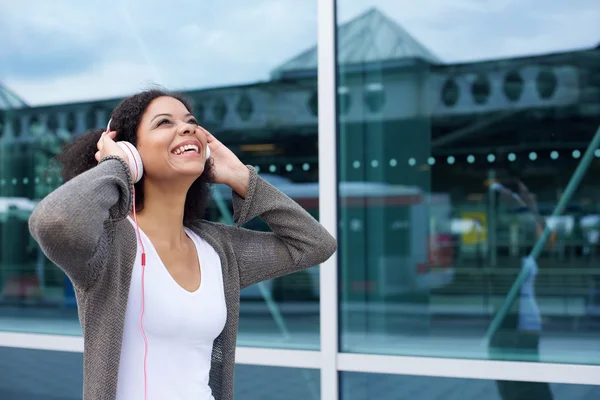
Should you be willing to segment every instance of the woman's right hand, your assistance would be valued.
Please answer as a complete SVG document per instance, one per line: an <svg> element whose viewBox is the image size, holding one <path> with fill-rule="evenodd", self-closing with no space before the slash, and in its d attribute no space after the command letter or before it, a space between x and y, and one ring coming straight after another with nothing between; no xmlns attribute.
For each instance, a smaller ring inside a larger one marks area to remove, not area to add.
<svg viewBox="0 0 600 400"><path fill-rule="evenodd" d="M116 131L108 132L109 133L103 132L97 144L97 148L98 150L95 154L95 159L99 162L105 157L111 155L117 156L124 160L126 163L130 163L128 157L122 148L113 140L116 135Z"/></svg>

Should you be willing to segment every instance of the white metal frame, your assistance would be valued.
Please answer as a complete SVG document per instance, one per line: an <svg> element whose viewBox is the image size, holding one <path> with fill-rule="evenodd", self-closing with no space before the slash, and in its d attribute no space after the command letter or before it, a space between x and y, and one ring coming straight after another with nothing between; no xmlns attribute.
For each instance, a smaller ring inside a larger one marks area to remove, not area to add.
<svg viewBox="0 0 600 400"><path fill-rule="evenodd" d="M83 336L77 336L56 335L44 334L22 333L4 332L0 332L0 347L11 347L28 349L57 351L70 352L83 352Z"/></svg>
<svg viewBox="0 0 600 400"><path fill-rule="evenodd" d="M239 347L236 351L236 362L240 364L298 368L321 369L321 399L339 399L339 371L476 379L555 382L559 383L599 385L600 381L600 366L477 360L340 353L338 341L338 269L337 254L322 264L320 270L320 331L321 351L310 351ZM330 233L337 237L337 176L336 67L335 62L336 0L318 0L318 46L319 146L320 212L321 222ZM83 352L83 337L0 332L0 347L8 347L73 352Z"/></svg>
<svg viewBox="0 0 600 400"><path fill-rule="evenodd" d="M499 380L560 383L598 385L600 381L600 366L562 364L535 362L522 362L461 359L375 355L340 353L338 357L339 371L422 376L473 379Z"/></svg>
<svg viewBox="0 0 600 400"><path fill-rule="evenodd" d="M319 216L321 224L336 238L338 229L337 206L338 181L337 176L337 118L336 113L337 91L336 64L336 0L318 0L318 110L319 114L318 133L319 155ZM321 399L338 399L339 377L337 362L339 329L338 328L338 267L337 253L320 265L320 306L321 380Z"/></svg>
<svg viewBox="0 0 600 400"><path fill-rule="evenodd" d="M330 360L325 351L312 351L258 348L238 347L236 351L236 364L313 369L321 369L321 399L326 394L338 392L338 372L355 372L455 378L524 381L596 385L600 383L600 366L544 363L454 359L448 358L414 357L343 353L333 352L334 360ZM68 352L83 352L83 338L75 336L0 332L0 347L7 347ZM336 365L333 369L328 368L332 363Z"/></svg>
<svg viewBox="0 0 600 400"><path fill-rule="evenodd" d="M278 349L239 347L236 350L236 364L253 365L287 367L313 369L320 369L322 364L321 355L321 351L305 351Z"/></svg>

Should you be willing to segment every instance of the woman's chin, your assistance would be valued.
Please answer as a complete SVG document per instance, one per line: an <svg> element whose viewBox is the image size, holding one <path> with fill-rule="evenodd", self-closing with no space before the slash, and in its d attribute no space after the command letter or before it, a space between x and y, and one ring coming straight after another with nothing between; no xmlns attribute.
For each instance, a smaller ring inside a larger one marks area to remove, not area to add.
<svg viewBox="0 0 600 400"><path fill-rule="evenodd" d="M191 157L173 156L176 157L182 157L177 159L171 159L170 166L172 170L172 178L183 177L199 177L204 172L205 168L205 161L203 157Z"/></svg>
<svg viewBox="0 0 600 400"><path fill-rule="evenodd" d="M177 175L181 177L192 178L197 178L201 176L203 174L204 170L204 166L200 167L194 168L188 168L182 169L177 171Z"/></svg>

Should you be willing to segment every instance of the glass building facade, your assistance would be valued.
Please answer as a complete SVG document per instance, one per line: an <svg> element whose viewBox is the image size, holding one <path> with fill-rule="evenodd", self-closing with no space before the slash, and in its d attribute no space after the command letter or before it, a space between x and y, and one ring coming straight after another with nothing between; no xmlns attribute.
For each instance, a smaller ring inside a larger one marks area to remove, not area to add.
<svg viewBox="0 0 600 400"><path fill-rule="evenodd" d="M236 399L341 399L584 400L600 398L600 185L596 178L600 172L600 6L597 1L426 0L422 2L382 0L278 0L222 1L216 6L177 0L169 8L159 2L132 1L114 10L94 1L79 5L10 3L0 31L7 40L0 46L0 337L0 399L68 400L81 398L83 345L72 285L62 272L45 257L29 234L26 221L38 201L62 183L53 158L64 144L91 129L105 127L109 114L122 98L154 82L183 93L193 101L195 117L244 161L314 215L339 241L338 253L320 266L242 290L236 372ZM231 224L231 192L216 185L206 219ZM258 219L247 226L257 230L269 229Z"/></svg>

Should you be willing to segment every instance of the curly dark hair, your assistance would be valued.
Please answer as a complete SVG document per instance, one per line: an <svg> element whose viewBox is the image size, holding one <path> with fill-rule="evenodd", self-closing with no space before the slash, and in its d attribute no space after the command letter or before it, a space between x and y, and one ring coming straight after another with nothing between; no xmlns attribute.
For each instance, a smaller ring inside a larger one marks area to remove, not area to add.
<svg viewBox="0 0 600 400"><path fill-rule="evenodd" d="M138 128L143 115L150 103L157 98L166 96L174 98L182 102L188 110L192 112L191 104L185 97L178 93L174 93L161 89L154 88L138 93L123 100L111 113L111 130L116 132L115 141L127 141L136 146ZM97 165L94 155L97 150L96 145L105 129L98 129L89 131L66 145L56 159L60 163L62 176L65 182L90 169ZM210 159L206 162L203 174L193 182L186 197L184 212L184 222L194 221L204 217L210 194L210 184L213 180L213 165ZM140 181L135 184L135 203L136 211L142 211L144 202L144 174Z"/></svg>

